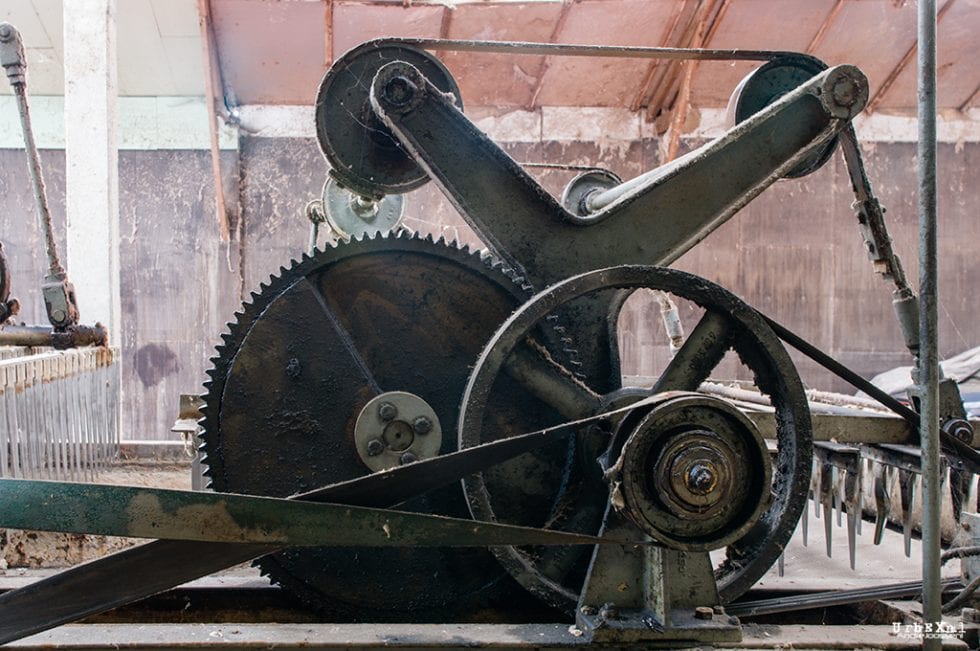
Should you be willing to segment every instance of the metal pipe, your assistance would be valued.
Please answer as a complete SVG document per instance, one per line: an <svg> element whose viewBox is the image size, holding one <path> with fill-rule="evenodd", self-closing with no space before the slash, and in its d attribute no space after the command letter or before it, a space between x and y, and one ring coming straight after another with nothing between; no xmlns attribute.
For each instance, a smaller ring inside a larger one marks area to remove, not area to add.
<svg viewBox="0 0 980 651"><path fill-rule="evenodd" d="M95 326L75 325L69 327L63 331L56 331L48 326L8 326L0 330L0 346L49 346L58 349L63 349L90 346L103 346L107 344L108 337L106 329L98 322Z"/></svg>
<svg viewBox="0 0 980 651"><path fill-rule="evenodd" d="M920 0L918 4L918 143L920 294L920 353L917 378L921 404L920 433L922 457L923 498L922 509L923 619L934 628L942 621L940 539L941 494L939 404L937 204L936 159L936 0ZM940 638L927 638L923 640L923 649L939 651L942 644Z"/></svg>
<svg viewBox="0 0 980 651"><path fill-rule="evenodd" d="M8 78L16 96L28 160L28 167L42 226L44 230L46 251L49 263L49 273L53 275L64 274L64 270L59 260L54 239L52 221L45 190L40 160L33 134L26 91L26 60L19 32L10 23L0 23L0 44L4 49L3 65L6 70Z"/></svg>

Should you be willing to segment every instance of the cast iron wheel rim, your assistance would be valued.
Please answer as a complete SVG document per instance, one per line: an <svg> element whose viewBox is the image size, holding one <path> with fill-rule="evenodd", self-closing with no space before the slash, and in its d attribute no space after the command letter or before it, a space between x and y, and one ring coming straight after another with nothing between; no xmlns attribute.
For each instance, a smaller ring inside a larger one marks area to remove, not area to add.
<svg viewBox="0 0 980 651"><path fill-rule="evenodd" d="M216 490L284 496L369 472L344 449L347 434L323 428L326 435L336 434L327 454L306 451L313 446L275 445L267 442L304 433L304 416L286 408L286 429L269 425L261 433L229 431L230 404L248 404L248 420L265 424L268 413L254 411L262 396L234 397L248 371L237 365L250 361L251 349L280 318L291 330L302 330L302 314L280 314L279 302L290 300L308 279L333 270L342 278L350 261L367 260L382 272L387 268L396 276L390 261L402 255L425 281L406 286L422 300L438 301L449 309L459 309L460 287L479 292L479 314L448 333L426 322L448 352L452 340L464 337L471 354L439 358L439 389L451 386L445 397L429 397L438 392L420 382L417 391L436 408L444 427L455 428L459 399L472 363L490 334L530 293L527 285L491 258L427 238L400 235L352 241L301 259L262 286L222 337L206 386L202 444L211 484ZM440 552L436 563L428 553L408 553L418 572L388 567L385 554L371 549L348 555L345 550L329 549L316 557L317 562L306 560L307 550L289 550L256 561L264 573L310 606L336 619L383 621L445 621L458 613L485 607L509 579L486 549ZM455 485L408 502L400 508L469 517L460 488ZM365 582L364 594L353 600L342 588L353 579L334 576L348 571ZM315 366L301 354L323 342L308 338L296 356L301 375ZM410 358L419 334L396 329L398 337L405 336L403 357ZM272 454L273 472L252 476L256 462ZM424 591L422 584L430 572L438 572L442 578L432 582L445 589ZM396 277L377 281L382 296L401 280ZM322 394L319 403L341 403L350 397ZM441 454L456 449L455 437L444 436ZM374 565L382 569L364 579L357 568ZM379 377L384 390L412 390L413 386L389 386ZM343 476L315 477L325 470L347 472ZM269 374L260 366L263 390L268 390ZM312 479L297 481L313 464ZM345 462L320 459L347 454ZM322 563L333 573L326 579L312 572L328 573ZM350 405L351 414L360 412L359 403ZM460 330L471 323L477 334ZM389 372L405 377L410 373L396 369ZM288 392L266 391L288 399ZM369 365L374 358L362 351ZM350 382L347 372L338 381ZM242 446L241 439L255 445Z"/></svg>
<svg viewBox="0 0 980 651"><path fill-rule="evenodd" d="M404 193L424 185L430 178L376 116L369 104L370 89L376 72L386 63L403 61L414 66L441 92L453 94L456 106L462 109L461 95L457 84L442 62L431 53L416 47L399 43L368 41L353 48L337 59L321 80L315 100L316 134L321 151L330 164L332 174L342 186L364 196L377 197L385 194Z"/></svg>
<svg viewBox="0 0 980 651"><path fill-rule="evenodd" d="M650 288L668 292L730 319L730 347L754 373L757 387L772 399L776 414L778 452L773 465L772 503L751 531L727 548L727 557L715 571L721 603L730 603L755 584L776 561L793 534L807 498L812 464L812 432L807 400L797 371L777 336L754 309L720 286L688 273L662 267L629 265L583 273L558 283L534 296L509 318L491 338L470 376L460 414L460 449L479 443L483 435L484 420L494 381L511 351L534 325L564 303L597 290L615 288L629 289ZM543 576L532 559L516 547L495 547L494 554L518 582L553 605L568 610L575 608L580 586L563 584L560 577ZM497 522L494 501L481 474L463 480L472 517ZM699 371L706 378L718 361Z"/></svg>

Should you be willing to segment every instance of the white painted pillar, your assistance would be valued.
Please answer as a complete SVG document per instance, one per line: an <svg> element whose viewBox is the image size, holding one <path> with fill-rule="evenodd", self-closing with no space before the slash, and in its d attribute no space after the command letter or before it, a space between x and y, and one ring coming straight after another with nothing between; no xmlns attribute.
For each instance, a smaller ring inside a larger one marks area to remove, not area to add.
<svg viewBox="0 0 980 651"><path fill-rule="evenodd" d="M118 177L116 117L117 83L116 39L116 0L66 0L63 4L64 32L66 186L67 236L67 270L75 288L82 324L101 322L109 329L110 340L115 346L121 343L120 311Z"/></svg>

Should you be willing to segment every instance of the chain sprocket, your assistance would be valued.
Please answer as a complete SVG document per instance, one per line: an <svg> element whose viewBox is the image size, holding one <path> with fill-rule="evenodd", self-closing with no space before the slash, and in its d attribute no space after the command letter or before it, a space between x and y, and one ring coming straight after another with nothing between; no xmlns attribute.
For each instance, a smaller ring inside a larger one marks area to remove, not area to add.
<svg viewBox="0 0 980 651"><path fill-rule="evenodd" d="M217 490L261 495L284 496L369 473L355 450L354 425L361 408L381 391L408 391L424 399L434 408L444 429L454 432L463 390L472 365L489 336L529 294L529 286L494 259L445 242L404 234L352 241L303 258L269 279L236 316L217 351L206 387L203 444L211 485ZM488 551L480 549L323 549L286 551L257 561L264 574L334 620L445 621L490 605L509 579ZM522 432L559 422L560 417L516 388L505 390L495 408L499 418ZM464 517L469 513L458 485L404 503L402 509ZM541 456L567 456L567 442L540 450ZM454 437L446 436L440 454L456 450Z"/></svg>

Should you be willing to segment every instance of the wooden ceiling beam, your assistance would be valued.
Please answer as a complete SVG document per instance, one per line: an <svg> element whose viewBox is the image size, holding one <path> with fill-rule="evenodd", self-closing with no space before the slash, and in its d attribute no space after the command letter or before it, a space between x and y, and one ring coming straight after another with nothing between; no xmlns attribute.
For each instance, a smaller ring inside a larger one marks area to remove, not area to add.
<svg viewBox="0 0 980 651"><path fill-rule="evenodd" d="M694 73L699 62L695 60L684 61L684 74L681 82L677 101L672 118L669 133L668 145L666 158L663 162L669 162L675 159L679 149L681 133L686 120L690 104L690 94ZM707 39L705 35L707 20L707 11L699 17L693 42L695 47L701 47Z"/></svg>
<svg viewBox="0 0 980 651"><path fill-rule="evenodd" d="M700 29L701 23L701 18L697 14L689 27L690 40L685 39L689 48L701 48L708 47L718 30L731 4L731 0L710 0L698 8L704 10L703 17L711 17L705 23L706 30ZM671 64L672 73L668 83L661 82L658 92L647 106L647 120L651 121L663 110L668 108L676 102L683 79L686 75L685 65L689 62L675 61ZM698 62L691 61L696 69Z"/></svg>
<svg viewBox="0 0 980 651"><path fill-rule="evenodd" d="M637 111L647 102L655 87L652 85L653 77L662 61L653 58L649 63L643 80L630 106L630 111ZM689 0L681 0L675 5L664 32L658 44L663 47L669 47L672 37L681 17L687 6Z"/></svg>
<svg viewBox="0 0 980 651"><path fill-rule="evenodd" d="M869 101L865 109L866 113L870 114L874 112L883 100L899 76L912 60L917 52L917 40L913 40L912 44L908 49L899 62L888 75L876 91ZM948 0L938 12L936 19L937 29L940 22L952 7L956 0Z"/></svg>
<svg viewBox="0 0 980 651"><path fill-rule="evenodd" d="M539 68L534 87L529 101L527 105L527 110L531 111L535 110L540 93L542 89L545 77L551 65L551 57L545 56ZM557 43L561 33L567 21L572 5L578 0L562 0L562 7L549 39L549 43Z"/></svg>
<svg viewBox="0 0 980 651"><path fill-rule="evenodd" d="M447 4L443 9L441 20L439 38L442 39L447 39L449 36L453 13L453 9Z"/></svg>
<svg viewBox="0 0 980 651"><path fill-rule="evenodd" d="M980 83L978 85L968 98L962 103L956 109L961 112L965 112L969 108L971 103L980 95Z"/></svg>
<svg viewBox="0 0 980 651"><path fill-rule="evenodd" d="M818 30L810 42L805 51L808 54L813 54L816 49L821 45L829 28L833 23L843 7L844 0L836 0L834 5L820 26Z"/></svg>

